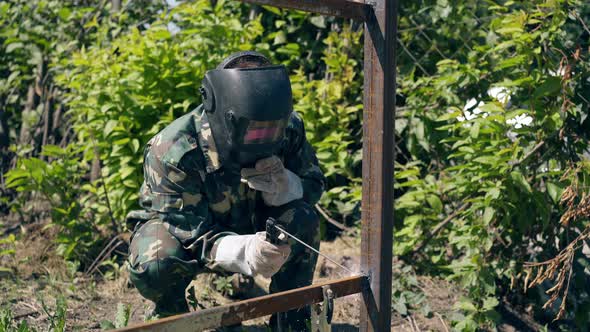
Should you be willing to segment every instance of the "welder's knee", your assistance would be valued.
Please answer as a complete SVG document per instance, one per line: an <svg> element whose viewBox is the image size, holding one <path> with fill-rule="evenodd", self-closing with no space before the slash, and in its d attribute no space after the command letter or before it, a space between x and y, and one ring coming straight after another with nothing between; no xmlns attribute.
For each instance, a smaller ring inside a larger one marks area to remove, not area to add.
<svg viewBox="0 0 590 332"><path fill-rule="evenodd" d="M173 296L184 296L184 291L198 271L198 261L191 258L189 254L178 240L168 232L166 225L158 219L153 219L142 226L133 234L129 250L129 261L130 279L144 297L157 303L161 300Z"/></svg>
<svg viewBox="0 0 590 332"><path fill-rule="evenodd" d="M318 256L317 254L309 250L302 244L292 239L288 239L291 249L291 254L278 273L274 275L269 289L272 293L305 286L311 284ZM281 207L283 210L276 214L276 218L279 224L286 228L287 231L318 251L320 246L320 239L319 218L312 206L303 200L298 200Z"/></svg>
<svg viewBox="0 0 590 332"><path fill-rule="evenodd" d="M306 202L301 200L299 204L296 205L295 212L295 220L304 220L306 225L310 228L315 230L319 225L319 217L315 210L311 205Z"/></svg>

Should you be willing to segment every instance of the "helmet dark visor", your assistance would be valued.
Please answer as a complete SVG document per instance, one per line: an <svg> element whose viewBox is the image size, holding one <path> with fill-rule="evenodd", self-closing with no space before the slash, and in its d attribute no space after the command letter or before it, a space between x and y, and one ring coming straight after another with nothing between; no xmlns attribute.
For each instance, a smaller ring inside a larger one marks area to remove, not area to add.
<svg viewBox="0 0 590 332"><path fill-rule="evenodd" d="M242 145L253 145L275 143L283 139L287 120L281 119L283 120L267 121L259 121L251 120L242 136Z"/></svg>

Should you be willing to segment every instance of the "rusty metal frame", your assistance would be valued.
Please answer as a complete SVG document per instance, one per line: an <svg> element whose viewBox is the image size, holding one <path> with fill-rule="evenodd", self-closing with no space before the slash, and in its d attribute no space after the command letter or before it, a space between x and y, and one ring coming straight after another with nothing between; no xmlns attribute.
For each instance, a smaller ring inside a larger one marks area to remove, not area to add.
<svg viewBox="0 0 590 332"><path fill-rule="evenodd" d="M398 0L367 0L363 1L339 0L239 0L249 3L301 10L331 16L350 18L364 22L364 84L362 198L361 269L364 275L327 282L190 313L130 327L119 331L196 331L204 329L225 326L274 313L286 311L322 301L322 286L329 285L338 297L361 292L364 304L361 308L360 331L391 331L391 303L393 224L393 186L395 137L394 132L395 97L395 36L397 32L397 12Z"/></svg>

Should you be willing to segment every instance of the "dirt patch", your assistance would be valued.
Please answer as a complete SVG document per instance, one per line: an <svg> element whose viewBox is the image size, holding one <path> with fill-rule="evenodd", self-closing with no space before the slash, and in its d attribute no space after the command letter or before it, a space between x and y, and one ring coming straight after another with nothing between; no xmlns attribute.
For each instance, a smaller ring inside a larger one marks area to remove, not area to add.
<svg viewBox="0 0 590 332"><path fill-rule="evenodd" d="M427 299L421 305L428 306L429 310L426 314L419 308L409 311L407 315L403 316L394 311L392 317L392 327L397 331L451 331L449 317L453 310L453 306L463 293L462 291L458 289L447 281L442 279L423 276L417 276L418 284L417 286Z"/></svg>

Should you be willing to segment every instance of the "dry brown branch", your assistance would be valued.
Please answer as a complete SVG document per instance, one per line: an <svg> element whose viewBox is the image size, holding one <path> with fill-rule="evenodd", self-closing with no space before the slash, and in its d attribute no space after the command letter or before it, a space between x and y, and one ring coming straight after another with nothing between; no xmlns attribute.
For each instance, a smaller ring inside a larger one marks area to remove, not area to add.
<svg viewBox="0 0 590 332"><path fill-rule="evenodd" d="M554 320L562 319L566 312L567 297L573 272L572 267L576 251L581 248L585 240L590 239L590 224L581 233L552 259L541 262L528 262L524 264L524 274L525 272L524 286L525 290L529 289L542 283L549 280L555 282L554 286L547 290L546 294L550 296L543 306L543 310L551 307L557 299L562 298L559 310ZM581 199L578 200L579 194L579 187L575 175L572 184L563 191L560 202L566 209L560 220L561 224L565 226L569 225L570 221L590 217L590 195L587 193L581 193Z"/></svg>
<svg viewBox="0 0 590 332"><path fill-rule="evenodd" d="M543 306L543 310L551 307L555 301L561 297L562 299L558 312L554 320L562 319L565 314L568 291L572 275L572 265L576 250L580 247L582 242L590 237L590 225L575 239L555 257L549 260L542 262L528 262L524 264L525 273L526 275L524 283L525 290L541 284L543 282L549 280L553 280L556 284L545 293L550 296ZM532 278L532 281L528 281Z"/></svg>
<svg viewBox="0 0 590 332"><path fill-rule="evenodd" d="M85 273L87 275L92 274L100 265L103 261L109 257L113 250L114 250L122 244L125 243L120 239L120 235L116 235L103 249L96 258L93 262L87 269Z"/></svg>
<svg viewBox="0 0 590 332"><path fill-rule="evenodd" d="M47 90L46 88L45 99L43 105L43 118L42 141L42 146L49 144L49 140L52 126L53 114L53 110L52 108L53 104L52 100L54 88L52 84Z"/></svg>
<svg viewBox="0 0 590 332"><path fill-rule="evenodd" d="M15 315L13 318L15 320L16 320L27 317L33 315L37 314L40 312L37 310L32 310L30 311Z"/></svg>
<svg viewBox="0 0 590 332"><path fill-rule="evenodd" d="M434 314L438 317L438 318L443 326L445 330L445 332L449 332L449 330L441 314L437 312L437 313Z"/></svg>
<svg viewBox="0 0 590 332"><path fill-rule="evenodd" d="M350 228L339 222L330 217L321 207L319 204L316 204L315 207L316 209L327 221L341 230L346 231L351 231L351 228Z"/></svg>
<svg viewBox="0 0 590 332"><path fill-rule="evenodd" d="M513 168L520 165L535 153L541 148L542 148L546 141L542 140L532 149L524 156L519 160L515 162L512 166Z"/></svg>

